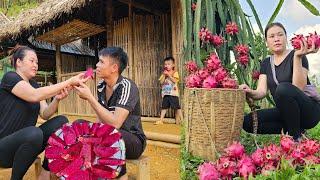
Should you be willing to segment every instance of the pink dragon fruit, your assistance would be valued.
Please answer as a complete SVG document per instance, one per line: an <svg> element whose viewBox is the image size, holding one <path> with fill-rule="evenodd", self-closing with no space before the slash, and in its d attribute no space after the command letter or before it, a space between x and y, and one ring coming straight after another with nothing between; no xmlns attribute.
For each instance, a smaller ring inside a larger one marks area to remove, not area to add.
<svg viewBox="0 0 320 180"><path fill-rule="evenodd" d="M243 44L239 44L235 46L234 49L235 50L237 55L248 55L249 53L249 47L247 45Z"/></svg>
<svg viewBox="0 0 320 180"><path fill-rule="evenodd" d="M238 86L236 80L233 79L229 77L226 77L222 82L221 84L223 88L225 88L236 89Z"/></svg>
<svg viewBox="0 0 320 180"><path fill-rule="evenodd" d="M266 163L271 163L278 164L280 160L280 148L277 146L273 144L272 144L268 146L263 149L264 153L264 158Z"/></svg>
<svg viewBox="0 0 320 180"><path fill-rule="evenodd" d="M216 81L215 77L214 77L210 75L210 76L207 77L203 82L203 83L202 87L205 88L216 88L218 86L218 82Z"/></svg>
<svg viewBox="0 0 320 180"><path fill-rule="evenodd" d="M222 67L218 68L215 72L214 70L213 74L216 80L220 83L225 79L228 75L227 71Z"/></svg>
<svg viewBox="0 0 320 180"><path fill-rule="evenodd" d="M229 157L221 157L218 161L217 165L217 169L220 174L222 177L226 177L227 179L231 179L237 172L236 162L232 161Z"/></svg>
<svg viewBox="0 0 320 180"><path fill-rule="evenodd" d="M225 149L225 151L229 157L239 159L244 155L245 151L244 146L239 143L241 142L233 142L232 144Z"/></svg>
<svg viewBox="0 0 320 180"><path fill-rule="evenodd" d="M218 180L219 178L219 173L214 165L215 164L213 164L209 162L210 163L204 163L198 167L199 179L202 180Z"/></svg>
<svg viewBox="0 0 320 180"><path fill-rule="evenodd" d="M209 71L212 71L216 70L221 67L221 61L218 56L214 53L212 53L209 57L206 62L206 66Z"/></svg>
<svg viewBox="0 0 320 180"><path fill-rule="evenodd" d="M254 164L259 167L262 167L264 163L264 153L263 149L259 148L258 148L251 156L252 159Z"/></svg>
<svg viewBox="0 0 320 180"><path fill-rule="evenodd" d="M237 59L237 62L244 66L247 66L248 62L249 64L249 59L248 55L239 55L241 56L237 56L236 61Z"/></svg>
<svg viewBox="0 0 320 180"><path fill-rule="evenodd" d="M304 158L305 158L307 154L303 151L303 147L300 145L299 145L294 149L293 149L292 153L288 156L291 157L293 160L293 164L298 164L303 165L305 163Z"/></svg>
<svg viewBox="0 0 320 180"><path fill-rule="evenodd" d="M287 153L291 152L295 147L295 143L292 137L291 136L283 135L281 136L280 145L281 147L284 152Z"/></svg>
<svg viewBox="0 0 320 180"><path fill-rule="evenodd" d="M93 79L94 78L93 74L94 76L93 68L88 68L85 73L84 75L84 79L85 78L89 77Z"/></svg>
<svg viewBox="0 0 320 180"><path fill-rule="evenodd" d="M245 178L246 180L250 174L254 174L256 170L256 168L251 158L245 155L239 160L238 164L239 174L240 176Z"/></svg>
<svg viewBox="0 0 320 180"><path fill-rule="evenodd" d="M258 71L253 71L252 74L252 79L255 80L259 80L260 72Z"/></svg>
<svg viewBox="0 0 320 180"><path fill-rule="evenodd" d="M125 164L125 160L122 160L110 158L101 158L99 159L98 160L98 164L105 165L115 166L116 165L123 165Z"/></svg>
<svg viewBox="0 0 320 180"><path fill-rule="evenodd" d="M196 3L192 3L192 6L191 7L193 11L195 11L197 7L197 4Z"/></svg>
<svg viewBox="0 0 320 180"><path fill-rule="evenodd" d="M265 176L268 176L269 175L271 171L275 171L276 170L276 166L272 163L269 163L265 164L261 170L261 174Z"/></svg>
<svg viewBox="0 0 320 180"><path fill-rule="evenodd" d="M210 41L215 47L219 47L225 42L226 42L222 36L220 35L212 35L210 39Z"/></svg>
<svg viewBox="0 0 320 180"><path fill-rule="evenodd" d="M307 139L307 140L302 141L300 145L301 145L302 148L307 155L313 155L320 151L320 144L315 140L311 140Z"/></svg>
<svg viewBox="0 0 320 180"><path fill-rule="evenodd" d="M186 86L190 88L194 88L201 87L202 83L202 81L200 77L198 75L194 74L189 74L191 75L187 76L185 82L186 80Z"/></svg>
<svg viewBox="0 0 320 180"><path fill-rule="evenodd" d="M308 48L311 48L314 41L315 45L315 47L316 49L320 47L320 36L315 32L314 34L310 33L309 36L305 37L307 38L307 42Z"/></svg>
<svg viewBox="0 0 320 180"><path fill-rule="evenodd" d="M210 42L212 38L212 33L207 29L209 28L201 28L200 33L199 31L199 36L200 40L204 43L208 43Z"/></svg>
<svg viewBox="0 0 320 180"><path fill-rule="evenodd" d="M320 164L320 158L316 156L312 155L308 156L304 158L305 162L307 165L316 164Z"/></svg>
<svg viewBox="0 0 320 180"><path fill-rule="evenodd" d="M198 68L196 62L192 60L191 60L187 62L186 61L185 67L188 72L188 73L192 73L196 72Z"/></svg>
<svg viewBox="0 0 320 180"><path fill-rule="evenodd" d="M234 35L238 33L239 32L237 24L234 22L230 22L226 24L226 28L225 29L226 33L230 35Z"/></svg>
<svg viewBox="0 0 320 180"><path fill-rule="evenodd" d="M296 34L298 35L294 34L296 35L290 40L292 45L294 48L295 49L301 49L301 44L305 39L303 35L301 34Z"/></svg>
<svg viewBox="0 0 320 180"><path fill-rule="evenodd" d="M73 128L69 126L65 125L62 128L63 136L65 143L68 145L74 144L76 141L76 134Z"/></svg>
<svg viewBox="0 0 320 180"><path fill-rule="evenodd" d="M196 73L200 75L198 76L203 80L207 78L210 74L208 69L201 69Z"/></svg>

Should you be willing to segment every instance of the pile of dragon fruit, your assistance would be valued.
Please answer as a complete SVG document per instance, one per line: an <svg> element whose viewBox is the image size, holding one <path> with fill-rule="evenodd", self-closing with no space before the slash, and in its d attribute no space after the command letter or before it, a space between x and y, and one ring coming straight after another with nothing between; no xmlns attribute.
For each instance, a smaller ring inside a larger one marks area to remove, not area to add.
<svg viewBox="0 0 320 180"><path fill-rule="evenodd" d="M292 45L294 48L295 49L301 49L301 45L304 40L307 44L307 48L310 49L312 46L314 41L315 47L315 49L320 48L320 34L319 36L316 32L314 33L309 33L309 35L308 36L304 36L301 34L297 34L290 40Z"/></svg>
<svg viewBox="0 0 320 180"><path fill-rule="evenodd" d="M187 87L192 88L225 88L236 89L238 86L236 80L232 78L230 74L223 66L220 59L218 54L216 52L212 52L206 59L204 62L204 68L199 68L196 63L192 60L186 63L185 67L188 73L188 75L185 80ZM214 46L215 49L217 49L227 42L220 33L220 35L214 34L207 29L209 28L202 28L199 33L199 37L203 46L205 44ZM245 67L249 64L249 47L244 44L238 44L233 49L236 60L240 66ZM237 24L233 22L228 22L224 32L231 38L239 33ZM253 75L257 76L257 73Z"/></svg>
<svg viewBox="0 0 320 180"><path fill-rule="evenodd" d="M290 136L282 135L280 142L280 146L273 144L262 148L258 148L253 154L249 155L245 154L245 149L239 142L235 142L225 149L225 154L219 158L216 162L206 162L198 167L199 180L206 180L231 179L234 177L242 177L246 180L250 175L254 176L260 174L267 175L269 171L277 170L282 159L287 160L292 167L296 167L320 163L320 143L315 140L311 140L306 138L299 142L295 142Z"/></svg>
<svg viewBox="0 0 320 180"><path fill-rule="evenodd" d="M45 150L45 156L49 161L49 168L51 172L57 175L60 179L73 180L77 180L81 179L86 180L109 179L117 177L121 169L121 166L125 164L125 146L120 133L113 127L109 125L100 123L78 122L71 124L66 124L51 135L48 141L48 145Z"/></svg>

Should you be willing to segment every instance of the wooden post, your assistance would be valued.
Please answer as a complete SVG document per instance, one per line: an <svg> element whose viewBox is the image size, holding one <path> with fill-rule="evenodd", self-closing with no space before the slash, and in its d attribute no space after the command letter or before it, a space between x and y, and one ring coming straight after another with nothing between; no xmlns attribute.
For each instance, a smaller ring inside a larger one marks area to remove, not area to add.
<svg viewBox="0 0 320 180"><path fill-rule="evenodd" d="M56 69L57 75L56 73L57 77L57 83L61 82L62 78L61 80L61 72L62 74L61 67L61 47L60 45L56 45ZM61 106L60 102L58 108L57 113L58 114L59 114Z"/></svg>
<svg viewBox="0 0 320 180"><path fill-rule="evenodd" d="M112 0L107 0L106 3L106 25L107 41L107 46L112 46L113 44L113 5Z"/></svg>
<svg viewBox="0 0 320 180"><path fill-rule="evenodd" d="M132 0L130 0L129 5L128 3L129 8L129 12L128 12L130 28L129 29L129 36L128 49L129 67L129 77L133 80L135 80L135 75L134 56L134 34L133 25L134 27L133 9Z"/></svg>

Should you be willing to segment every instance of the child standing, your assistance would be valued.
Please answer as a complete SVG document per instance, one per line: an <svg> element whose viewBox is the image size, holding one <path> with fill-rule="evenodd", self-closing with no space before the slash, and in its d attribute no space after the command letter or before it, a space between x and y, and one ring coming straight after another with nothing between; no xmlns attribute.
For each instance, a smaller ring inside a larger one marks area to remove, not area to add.
<svg viewBox="0 0 320 180"><path fill-rule="evenodd" d="M182 113L179 101L179 92L178 87L179 75L177 71L175 71L175 61L173 57L168 57L164 59L164 70L162 74L159 79L159 80L161 84L162 104L161 115L160 120L155 123L156 124L163 124L163 120L165 116L167 109L171 108L176 110L175 111L175 115L176 123L179 124L181 120L182 116Z"/></svg>

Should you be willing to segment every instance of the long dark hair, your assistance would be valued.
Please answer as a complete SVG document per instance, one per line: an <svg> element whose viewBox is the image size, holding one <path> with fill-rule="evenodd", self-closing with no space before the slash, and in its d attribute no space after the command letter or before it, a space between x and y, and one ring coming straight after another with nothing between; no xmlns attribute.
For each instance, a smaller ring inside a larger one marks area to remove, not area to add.
<svg viewBox="0 0 320 180"><path fill-rule="evenodd" d="M16 70L16 63L18 59L23 60L26 55L27 50L28 51L32 51L35 52L35 50L27 46L17 46L12 50L11 54L12 54L11 60L11 64Z"/></svg>

